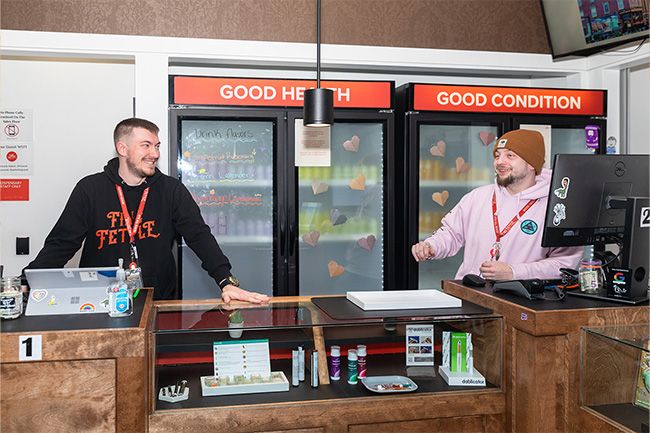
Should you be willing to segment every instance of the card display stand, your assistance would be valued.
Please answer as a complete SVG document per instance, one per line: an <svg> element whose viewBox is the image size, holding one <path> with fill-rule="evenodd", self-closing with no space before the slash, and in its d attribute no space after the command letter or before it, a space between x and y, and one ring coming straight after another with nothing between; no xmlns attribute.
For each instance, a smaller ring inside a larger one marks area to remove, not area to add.
<svg viewBox="0 0 650 433"><path fill-rule="evenodd" d="M484 377L475 369L473 373L465 372L452 372L448 367L440 366L439 369L440 376L444 379L447 384L451 386L485 386L486 382Z"/></svg>
<svg viewBox="0 0 650 433"><path fill-rule="evenodd" d="M235 382L233 383L226 379L219 380L212 376L201 376L201 387L203 396L210 396L260 393L289 391L289 382L283 372L279 372L272 372L270 378L252 378L248 379L242 378L235 378Z"/></svg>

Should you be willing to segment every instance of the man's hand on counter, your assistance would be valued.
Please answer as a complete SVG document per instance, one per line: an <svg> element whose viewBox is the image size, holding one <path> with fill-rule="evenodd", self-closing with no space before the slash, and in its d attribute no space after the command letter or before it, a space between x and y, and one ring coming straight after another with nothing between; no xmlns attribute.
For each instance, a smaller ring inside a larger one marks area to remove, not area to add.
<svg viewBox="0 0 650 433"><path fill-rule="evenodd" d="M484 279L489 280L510 280L514 278L513 268L508 264L503 262L497 261L487 261L482 263L479 269Z"/></svg>
<svg viewBox="0 0 650 433"><path fill-rule="evenodd" d="M270 298L269 296L262 294L248 291L240 288L233 285L226 285L222 290L221 298L225 303L229 303L231 300L235 300L244 301L256 304L260 304L269 302Z"/></svg>

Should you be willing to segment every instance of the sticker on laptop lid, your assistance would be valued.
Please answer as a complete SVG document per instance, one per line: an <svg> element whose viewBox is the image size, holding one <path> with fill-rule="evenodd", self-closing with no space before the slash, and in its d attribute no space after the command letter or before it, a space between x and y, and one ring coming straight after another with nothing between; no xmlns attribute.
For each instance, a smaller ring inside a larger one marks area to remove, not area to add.
<svg viewBox="0 0 650 433"><path fill-rule="evenodd" d="M96 271L83 271L79 273L81 281L85 282L94 281L98 281L98 276Z"/></svg>
<svg viewBox="0 0 650 433"><path fill-rule="evenodd" d="M32 299L36 302L40 302L47 297L48 293L48 291L44 289L33 289L35 290L31 290L30 295Z"/></svg>

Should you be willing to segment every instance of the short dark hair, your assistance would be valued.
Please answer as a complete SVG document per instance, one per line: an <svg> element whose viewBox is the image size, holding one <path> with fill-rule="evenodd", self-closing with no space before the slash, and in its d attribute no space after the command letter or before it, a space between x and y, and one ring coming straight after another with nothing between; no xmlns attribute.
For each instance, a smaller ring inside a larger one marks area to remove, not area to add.
<svg viewBox="0 0 650 433"><path fill-rule="evenodd" d="M134 118L128 118L121 121L116 125L113 136L115 145L123 137L129 135L134 128L142 128L154 134L158 134L159 130L158 126L152 122L144 119L138 118L132 117Z"/></svg>

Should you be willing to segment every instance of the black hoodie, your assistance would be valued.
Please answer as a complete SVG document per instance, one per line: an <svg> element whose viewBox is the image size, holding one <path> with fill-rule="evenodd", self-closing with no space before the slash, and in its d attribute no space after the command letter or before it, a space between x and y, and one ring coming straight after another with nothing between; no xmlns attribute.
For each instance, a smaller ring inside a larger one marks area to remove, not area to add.
<svg viewBox="0 0 650 433"><path fill-rule="evenodd" d="M133 221L145 188L150 187L140 226L135 240L145 287L154 287L154 299L177 299L179 294L176 288L176 268L172 250L173 243L181 234L187 244L202 261L202 267L218 282L229 276L231 266L202 217L199 208L185 186L177 180L161 173L156 167L155 174L140 185L133 187L126 185L118 174L118 157L107 162L103 172L87 176L77 183L59 219L46 239L43 248L27 268L62 268L85 241L79 267L117 266L119 258L123 258L125 263L130 263L129 238L115 186L117 184L122 186L128 210Z"/></svg>

